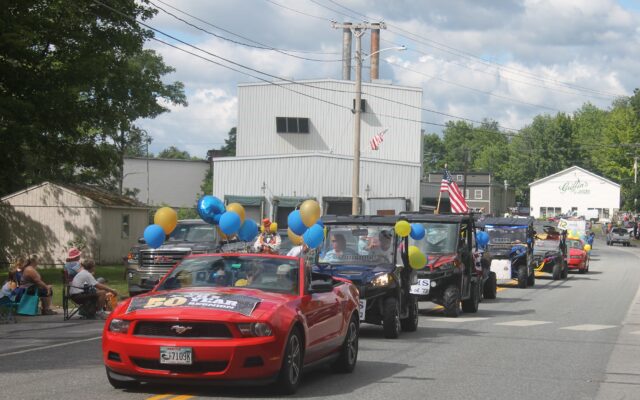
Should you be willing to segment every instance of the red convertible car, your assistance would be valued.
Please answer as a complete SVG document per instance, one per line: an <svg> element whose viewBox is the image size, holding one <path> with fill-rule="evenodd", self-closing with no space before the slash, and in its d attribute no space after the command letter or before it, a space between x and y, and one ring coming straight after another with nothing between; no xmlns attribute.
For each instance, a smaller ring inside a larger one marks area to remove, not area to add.
<svg viewBox="0 0 640 400"><path fill-rule="evenodd" d="M106 322L103 334L103 357L109 382L116 388L132 388L141 382L257 384L276 382L278 390L287 394L293 393L299 385L304 366L329 361L336 372L351 372L357 363L359 324L357 289L348 281L312 272L303 259L276 255L256 254L213 254L187 257L165 276L155 289L146 294L128 299L117 307Z"/></svg>
<svg viewBox="0 0 640 400"><path fill-rule="evenodd" d="M567 261L567 265L569 270L578 270L582 274L587 273L589 269L589 253L585 249L585 244L582 240L576 239L567 239L567 245L569 252L569 258Z"/></svg>

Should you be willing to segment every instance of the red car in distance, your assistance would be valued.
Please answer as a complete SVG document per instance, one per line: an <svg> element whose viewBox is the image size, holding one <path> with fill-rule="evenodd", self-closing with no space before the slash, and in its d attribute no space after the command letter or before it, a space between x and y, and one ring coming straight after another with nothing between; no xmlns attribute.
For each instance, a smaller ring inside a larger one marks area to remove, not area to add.
<svg viewBox="0 0 640 400"><path fill-rule="evenodd" d="M589 268L589 259L590 253L585 250L585 244L582 240L576 239L571 239L567 238L567 244L569 255L568 254L567 265L569 270L578 270L579 273L583 274L588 272Z"/></svg>
<svg viewBox="0 0 640 400"><path fill-rule="evenodd" d="M109 382L116 388L133 388L141 382L168 383L226 383L238 385L277 382L277 388L284 394L294 393L299 385L304 367L310 364L329 362L337 372L352 372L357 361L359 329L358 291L350 282L315 273L300 258L261 254L212 254L186 257L149 293L128 299L117 307L106 322L103 334L103 357Z"/></svg>

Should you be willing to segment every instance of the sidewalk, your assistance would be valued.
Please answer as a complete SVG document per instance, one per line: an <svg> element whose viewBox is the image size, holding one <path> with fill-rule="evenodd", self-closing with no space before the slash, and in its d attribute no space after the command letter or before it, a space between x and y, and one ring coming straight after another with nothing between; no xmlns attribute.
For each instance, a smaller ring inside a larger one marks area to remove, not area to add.
<svg viewBox="0 0 640 400"><path fill-rule="evenodd" d="M635 297L631 304L628 312L606 368L604 381L600 385L597 398L603 400L626 399L635 399L640 398L640 286ZM640 254L636 251L632 252L640 259Z"/></svg>

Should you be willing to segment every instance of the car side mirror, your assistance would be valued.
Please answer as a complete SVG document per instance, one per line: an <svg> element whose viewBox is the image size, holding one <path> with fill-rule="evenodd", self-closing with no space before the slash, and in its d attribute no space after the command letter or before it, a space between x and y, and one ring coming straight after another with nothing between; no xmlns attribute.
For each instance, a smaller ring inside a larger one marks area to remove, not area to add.
<svg viewBox="0 0 640 400"><path fill-rule="evenodd" d="M310 283L309 291L311 294L318 293L328 293L333 291L333 284L329 282L323 281L314 281Z"/></svg>
<svg viewBox="0 0 640 400"><path fill-rule="evenodd" d="M140 244L146 244L146 239L145 241L144 237L139 237L137 241Z"/></svg>

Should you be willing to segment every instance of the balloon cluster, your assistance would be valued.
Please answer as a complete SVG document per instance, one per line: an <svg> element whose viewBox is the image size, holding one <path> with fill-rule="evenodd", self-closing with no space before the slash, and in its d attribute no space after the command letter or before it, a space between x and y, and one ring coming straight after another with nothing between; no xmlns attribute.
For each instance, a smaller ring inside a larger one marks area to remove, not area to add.
<svg viewBox="0 0 640 400"><path fill-rule="evenodd" d="M245 219L246 213L244 207L238 203L230 203L225 207L223 201L216 197L211 195L205 195L198 200L197 205L197 211L202 220L211 224L218 225L219 232L223 239L227 239L235 235L242 241L251 241L258 235L258 226L256 222L250 219Z"/></svg>
<svg viewBox="0 0 640 400"><path fill-rule="evenodd" d="M409 236L414 240L418 241L423 239L426 233L423 225L418 223L411 224L405 220L401 220L396 223L394 229L397 235L404 238ZM418 270L426 267L427 262L427 258L426 256L419 247L413 245L408 247L408 258L411 268Z"/></svg>
<svg viewBox="0 0 640 400"><path fill-rule="evenodd" d="M321 212L320 206L316 200L306 200L301 205L299 210L295 210L290 213L288 217L288 236L294 245L299 245L304 243L311 248L316 248L320 246L324 239L324 226L320 220Z"/></svg>
<svg viewBox="0 0 640 400"><path fill-rule="evenodd" d="M177 225L177 213L172 207L162 207L155 212L154 219L154 224L147 226L144 231L143 236L147 244L151 248L157 248L162 245L166 237L173 232Z"/></svg>
<svg viewBox="0 0 640 400"><path fill-rule="evenodd" d="M489 236L487 232L483 231L478 231L476 234L476 242L478 246L478 247L483 248L487 246L489 242Z"/></svg>

